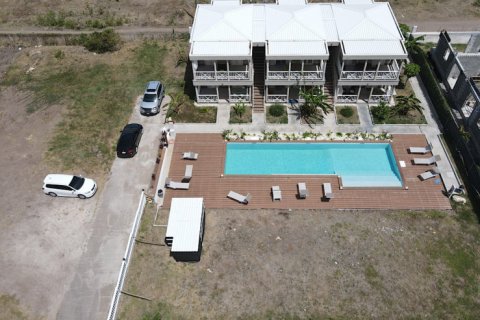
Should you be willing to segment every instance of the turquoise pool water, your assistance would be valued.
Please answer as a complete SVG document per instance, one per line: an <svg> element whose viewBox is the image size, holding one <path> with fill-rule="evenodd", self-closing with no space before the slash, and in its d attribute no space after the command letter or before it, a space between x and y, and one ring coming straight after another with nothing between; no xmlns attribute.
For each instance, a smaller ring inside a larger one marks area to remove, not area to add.
<svg viewBox="0 0 480 320"><path fill-rule="evenodd" d="M402 187L402 181L391 146L387 143L227 143L225 167L224 173L228 175L340 175L344 187Z"/></svg>

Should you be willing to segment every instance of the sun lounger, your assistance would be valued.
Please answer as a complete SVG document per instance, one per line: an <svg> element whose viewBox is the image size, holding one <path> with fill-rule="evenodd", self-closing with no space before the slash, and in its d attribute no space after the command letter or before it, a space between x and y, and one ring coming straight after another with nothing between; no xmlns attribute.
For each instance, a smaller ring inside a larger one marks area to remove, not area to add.
<svg viewBox="0 0 480 320"><path fill-rule="evenodd" d="M189 188L189 183L178 182L172 181L168 178L167 178L165 186L167 188L173 189L188 190Z"/></svg>
<svg viewBox="0 0 480 320"><path fill-rule="evenodd" d="M447 195L449 199L450 198L455 195L463 195L465 194L465 190L463 185L461 185L458 187L456 187L452 185L450 189L447 191Z"/></svg>
<svg viewBox="0 0 480 320"><path fill-rule="evenodd" d="M441 160L440 156L439 155L435 155L429 158L414 158L413 160L414 164L421 165L431 165Z"/></svg>
<svg viewBox="0 0 480 320"><path fill-rule="evenodd" d="M306 183L297 183L298 191L299 198L304 199L308 196L308 191L306 185Z"/></svg>
<svg viewBox="0 0 480 320"><path fill-rule="evenodd" d="M184 152L182 158L182 159L189 160L197 160L198 158L198 153L190 152Z"/></svg>
<svg viewBox="0 0 480 320"><path fill-rule="evenodd" d="M429 170L428 170L423 173L419 175L419 177L422 181L430 179L435 177L439 175L440 172L439 171L437 167L434 168Z"/></svg>
<svg viewBox="0 0 480 320"><path fill-rule="evenodd" d="M272 196L273 200L281 200L282 198L281 191L279 186L272 186Z"/></svg>
<svg viewBox="0 0 480 320"><path fill-rule="evenodd" d="M411 147L409 148L409 152L412 154L425 154L432 151L431 145L427 145L426 147Z"/></svg>
<svg viewBox="0 0 480 320"><path fill-rule="evenodd" d="M229 198L244 204L248 204L248 203L251 199L252 198L250 194L248 192L246 196L240 194L233 191L230 191L227 196Z"/></svg>
<svg viewBox="0 0 480 320"><path fill-rule="evenodd" d="M332 190L331 183L323 183L324 198L328 200L334 198L334 196Z"/></svg>
<svg viewBox="0 0 480 320"><path fill-rule="evenodd" d="M182 182L188 182L190 181L192 177L193 165L186 165L184 176L182 180Z"/></svg>

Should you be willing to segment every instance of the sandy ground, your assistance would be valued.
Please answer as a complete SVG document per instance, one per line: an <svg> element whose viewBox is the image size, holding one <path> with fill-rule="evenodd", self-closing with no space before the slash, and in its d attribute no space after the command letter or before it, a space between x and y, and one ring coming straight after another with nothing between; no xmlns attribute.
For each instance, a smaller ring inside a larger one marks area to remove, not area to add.
<svg viewBox="0 0 480 320"><path fill-rule="evenodd" d="M438 213L419 216L409 212L376 211L278 210L207 210L204 244L201 261L197 263L177 263L169 254L169 247L162 246L165 229L161 227L152 227L153 211L146 211L138 238L144 242L137 242L124 289L128 293L151 299L147 301L123 294L118 319L138 319L151 310L157 310L168 319L337 319L400 319L413 318L454 319L461 314L444 307L463 294L462 289L455 291L455 283L461 284L464 279L455 277L441 259L432 258L432 254L454 239L457 249L477 243L467 234L462 234L457 223L445 211L443 218L433 217ZM158 224L166 223L168 212L162 211ZM471 308L465 315L478 316L478 310Z"/></svg>
<svg viewBox="0 0 480 320"><path fill-rule="evenodd" d="M73 276L73 270L85 245L87 226L92 219L98 196L88 200L60 198L50 198L41 192L42 182L46 174L51 173L48 164L43 162L43 156L54 127L61 119L61 107L53 106L30 115L26 113L26 106L31 98L26 93L20 93L11 87L7 88L2 87L0 93L0 144L2 148L0 155L1 178L0 183L0 242L2 246L2 253L0 257L0 269L4 275L0 278L0 295L14 296L20 301L22 312L33 319L40 318L52 319ZM7 54L3 52L4 61Z"/></svg>

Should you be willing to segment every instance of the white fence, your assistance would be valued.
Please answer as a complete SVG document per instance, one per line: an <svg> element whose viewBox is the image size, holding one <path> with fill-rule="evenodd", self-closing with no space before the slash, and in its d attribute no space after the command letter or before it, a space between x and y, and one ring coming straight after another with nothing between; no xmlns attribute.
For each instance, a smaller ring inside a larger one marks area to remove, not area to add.
<svg viewBox="0 0 480 320"><path fill-rule="evenodd" d="M124 282L126 276L131 255L135 242L135 240L140 223L144 210L146 202L146 197L144 192L142 191L140 198L139 203L134 220L126 249L121 266L119 275L112 299L108 315L107 320L115 320L120 295L122 291Z"/></svg>

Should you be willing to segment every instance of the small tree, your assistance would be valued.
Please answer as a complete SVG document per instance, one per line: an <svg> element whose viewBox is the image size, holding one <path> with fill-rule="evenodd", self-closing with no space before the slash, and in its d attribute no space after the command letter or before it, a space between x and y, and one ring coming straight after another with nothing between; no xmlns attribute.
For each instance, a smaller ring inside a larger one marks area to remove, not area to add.
<svg viewBox="0 0 480 320"><path fill-rule="evenodd" d="M108 29L101 32L94 32L90 34L81 34L79 41L87 50L98 53L112 52L118 50L121 42L120 37L113 29Z"/></svg>
<svg viewBox="0 0 480 320"><path fill-rule="evenodd" d="M411 29L410 26L409 26L405 24L400 24L399 26L401 31L404 38L404 39L408 39Z"/></svg>
<svg viewBox="0 0 480 320"><path fill-rule="evenodd" d="M389 107L387 103L383 101L382 101L376 106L372 107L371 111L373 116L379 121L383 123L384 121L388 119L391 113L391 107Z"/></svg>
<svg viewBox="0 0 480 320"><path fill-rule="evenodd" d="M425 36L423 35L422 35L418 37L414 37L411 33L405 41L405 46L409 52L410 51L413 53L417 53L421 52L421 47L420 42L424 40Z"/></svg>
<svg viewBox="0 0 480 320"><path fill-rule="evenodd" d="M240 117L241 117L245 114L246 110L246 106L244 102L237 102L233 107L233 109L236 115Z"/></svg>
<svg viewBox="0 0 480 320"><path fill-rule="evenodd" d="M417 76L420 72L420 66L417 64L413 63L410 63L406 64L404 70L404 74L407 76L408 80L409 78Z"/></svg>
<svg viewBox="0 0 480 320"><path fill-rule="evenodd" d="M167 109L167 113L166 118L170 117L174 114L178 114L182 105L183 105L188 101L188 97L184 94L180 92L175 92L177 93L169 94L170 98L170 103L169 101L166 105L165 103L164 109Z"/></svg>
<svg viewBox="0 0 480 320"><path fill-rule="evenodd" d="M414 110L421 111L423 109L419 100L415 97L413 93L408 96L397 96L396 99L396 104L394 108L394 111L398 114L403 116L407 115L410 111Z"/></svg>

